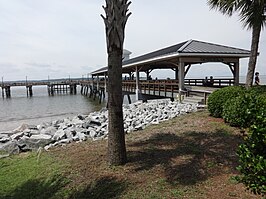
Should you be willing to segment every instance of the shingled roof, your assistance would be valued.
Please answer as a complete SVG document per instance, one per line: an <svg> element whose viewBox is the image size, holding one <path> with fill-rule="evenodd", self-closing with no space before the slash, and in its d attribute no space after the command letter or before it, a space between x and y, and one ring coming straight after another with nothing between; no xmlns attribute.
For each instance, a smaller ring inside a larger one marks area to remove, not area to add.
<svg viewBox="0 0 266 199"><path fill-rule="evenodd" d="M215 44L205 42L194 40L190 40L177 51L180 53L203 53L222 54L231 54L246 55L250 53L250 51L242 49L226 46Z"/></svg>
<svg viewBox="0 0 266 199"><path fill-rule="evenodd" d="M171 57L194 56L214 56L235 57L240 58L249 57L250 51L242 49L227 46L216 44L205 42L194 40L187 40L189 41L182 42L175 45L164 48L156 51L139 56L125 61L123 61L123 68L128 68L126 67L134 66L140 64L151 63L149 62L156 61L166 59ZM102 72L107 71L107 67L104 67L100 69L91 73L92 74L97 74Z"/></svg>
<svg viewBox="0 0 266 199"><path fill-rule="evenodd" d="M161 49L150 53L139 56L135 58L133 58L123 62L123 65L127 65L129 64L138 62L151 59L158 57L175 53L179 51L179 49L187 43L187 41L172 46Z"/></svg>

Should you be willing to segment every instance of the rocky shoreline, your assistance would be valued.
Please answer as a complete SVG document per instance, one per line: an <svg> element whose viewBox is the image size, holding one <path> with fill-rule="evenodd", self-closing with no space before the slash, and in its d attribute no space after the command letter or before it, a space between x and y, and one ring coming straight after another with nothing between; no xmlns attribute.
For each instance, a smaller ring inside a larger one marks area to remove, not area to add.
<svg viewBox="0 0 266 199"><path fill-rule="evenodd" d="M103 109L100 111L91 113L88 115L79 115L72 118L68 118L38 125L30 125L24 124L10 132L0 133L0 158L8 156L11 154L16 154L27 151L36 150L41 147L47 150L52 147L65 145L72 142L81 142L89 139L96 140L108 138L108 130L107 126L108 122L108 113L107 109ZM152 100L146 103L137 102L129 105L123 105L124 125L125 133L129 133L133 131L141 130L152 124L159 124L160 122L168 120L184 114L197 111L198 104L181 103L164 99L165 100Z"/></svg>

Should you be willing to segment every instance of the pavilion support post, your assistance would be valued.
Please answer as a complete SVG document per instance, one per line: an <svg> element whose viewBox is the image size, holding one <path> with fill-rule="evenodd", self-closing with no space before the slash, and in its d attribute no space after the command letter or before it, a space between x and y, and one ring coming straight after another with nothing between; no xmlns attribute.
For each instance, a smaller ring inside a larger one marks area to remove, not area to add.
<svg viewBox="0 0 266 199"><path fill-rule="evenodd" d="M175 80L178 80L178 71L179 71L177 67L175 70Z"/></svg>
<svg viewBox="0 0 266 199"><path fill-rule="evenodd" d="M184 78L185 74L184 76L185 71L185 67L184 62L180 61L179 64L179 73L178 75L179 79L178 77L179 81L179 93L182 93L184 90Z"/></svg>
<svg viewBox="0 0 266 199"><path fill-rule="evenodd" d="M105 83L104 81L105 86L104 89L104 93L108 92L107 91L107 76L105 72L104 77L104 79Z"/></svg>
<svg viewBox="0 0 266 199"><path fill-rule="evenodd" d="M138 67L136 67L136 92L135 90L136 96L136 101L140 100L139 99L139 74Z"/></svg>
<svg viewBox="0 0 266 199"><path fill-rule="evenodd" d="M235 63L234 66L234 85L237 86L239 85L239 61Z"/></svg>
<svg viewBox="0 0 266 199"><path fill-rule="evenodd" d="M147 81L148 79L149 81L149 74L150 74L148 69L146 72Z"/></svg>
<svg viewBox="0 0 266 199"><path fill-rule="evenodd" d="M99 75L97 75L97 91L99 91Z"/></svg>
<svg viewBox="0 0 266 199"><path fill-rule="evenodd" d="M90 84L93 88L93 86L94 76L92 74Z"/></svg>
<svg viewBox="0 0 266 199"><path fill-rule="evenodd" d="M178 81L179 89L178 98L180 103L182 103L183 99L184 89L184 82L185 70L185 66L184 61L183 63L180 59L179 66L179 76L178 74L179 78Z"/></svg>

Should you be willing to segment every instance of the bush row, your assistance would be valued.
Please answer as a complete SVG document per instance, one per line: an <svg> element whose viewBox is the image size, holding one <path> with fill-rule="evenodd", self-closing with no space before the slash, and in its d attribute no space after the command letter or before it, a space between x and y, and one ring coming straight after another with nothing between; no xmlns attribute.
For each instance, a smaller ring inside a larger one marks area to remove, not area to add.
<svg viewBox="0 0 266 199"><path fill-rule="evenodd" d="M239 159L239 165L237 169L240 171L241 175L237 178L239 182L241 182L246 185L247 188L256 194L262 195L266 196L266 119L265 115L260 115L262 116L257 116L257 119L254 124L250 127L248 135L243 144L240 145L237 152Z"/></svg>
<svg viewBox="0 0 266 199"><path fill-rule="evenodd" d="M241 174L238 178L239 182L244 183L253 193L257 194L266 195L266 86L258 86L247 90L242 87L229 87L218 90L212 93L209 98L208 105L208 109L211 115L215 117L221 117L231 125L243 128L249 128L248 135L240 146L237 152L240 164L238 168Z"/></svg>
<svg viewBox="0 0 266 199"><path fill-rule="evenodd" d="M255 116L265 113L266 109L266 86L259 86L253 87L247 91L244 87L236 86L232 87L226 87L215 91L209 96L208 103L208 109L211 115L215 117L221 117L232 126L235 126L245 128L250 127L255 121L257 117Z"/></svg>

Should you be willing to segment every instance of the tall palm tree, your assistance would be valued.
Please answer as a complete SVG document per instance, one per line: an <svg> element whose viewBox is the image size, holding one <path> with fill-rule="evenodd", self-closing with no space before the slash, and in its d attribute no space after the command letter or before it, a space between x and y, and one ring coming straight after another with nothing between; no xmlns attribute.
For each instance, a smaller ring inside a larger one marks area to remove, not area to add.
<svg viewBox="0 0 266 199"><path fill-rule="evenodd" d="M252 29L252 33L251 52L249 59L248 69L246 79L246 87L252 86L257 59L259 43L261 31L265 27L265 22L266 0L208 0L208 3L212 9L216 9L220 11L224 14L231 16L234 12L239 12L240 19L243 23L244 27L248 29Z"/></svg>
<svg viewBox="0 0 266 199"><path fill-rule="evenodd" d="M109 164L114 165L123 165L126 161L126 153L125 138L123 121L122 98L122 60L123 46L125 34L125 26L128 19L131 13L128 13L128 8L131 3L126 0L106 0L106 7L103 6L106 16L101 15L103 19L105 24L106 36L108 59L108 121L109 119L108 126L108 158Z"/></svg>

